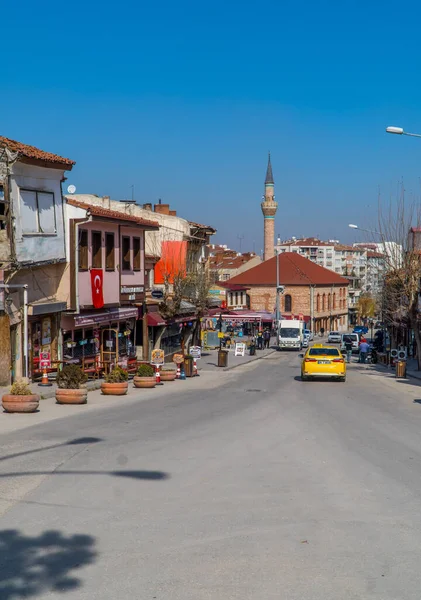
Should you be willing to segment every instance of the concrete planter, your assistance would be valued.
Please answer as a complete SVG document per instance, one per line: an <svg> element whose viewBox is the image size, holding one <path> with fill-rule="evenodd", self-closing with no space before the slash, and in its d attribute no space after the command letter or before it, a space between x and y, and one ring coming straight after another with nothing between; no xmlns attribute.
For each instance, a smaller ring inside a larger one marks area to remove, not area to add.
<svg viewBox="0 0 421 600"><path fill-rule="evenodd" d="M39 404L40 398L37 394L29 395L19 395L5 394L2 398L2 405L4 410L9 413L32 413L37 411Z"/></svg>
<svg viewBox="0 0 421 600"><path fill-rule="evenodd" d="M160 370L160 375L161 381L174 381L176 378L176 370L162 370L161 372Z"/></svg>
<svg viewBox="0 0 421 600"><path fill-rule="evenodd" d="M124 382L114 383L109 383L103 382L101 385L101 391L103 395L125 395L128 390L128 381Z"/></svg>
<svg viewBox="0 0 421 600"><path fill-rule="evenodd" d="M58 388L56 391L56 400L58 404L86 404L88 391L86 388L72 389L62 389Z"/></svg>
<svg viewBox="0 0 421 600"><path fill-rule="evenodd" d="M154 388L156 384L156 380L155 376L148 377L144 377L134 376L133 381L134 387L139 388Z"/></svg>

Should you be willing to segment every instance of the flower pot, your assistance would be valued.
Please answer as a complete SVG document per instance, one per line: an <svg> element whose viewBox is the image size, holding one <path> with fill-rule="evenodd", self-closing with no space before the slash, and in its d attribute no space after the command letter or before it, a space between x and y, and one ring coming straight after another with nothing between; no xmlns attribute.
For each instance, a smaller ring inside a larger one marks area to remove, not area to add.
<svg viewBox="0 0 421 600"><path fill-rule="evenodd" d="M143 377L135 376L133 379L133 383L136 388L154 388L156 384L156 380L155 376L147 377Z"/></svg>
<svg viewBox="0 0 421 600"><path fill-rule="evenodd" d="M174 381L176 377L176 370L162 370L160 373L161 382L162 381Z"/></svg>
<svg viewBox="0 0 421 600"><path fill-rule="evenodd" d="M103 395L125 395L128 390L128 383L126 380L125 382L113 383L109 383L103 382L101 385L101 391Z"/></svg>
<svg viewBox="0 0 421 600"><path fill-rule="evenodd" d="M2 398L2 405L4 410L9 413L29 413L34 412L38 409L40 398L37 394L29 395L19 395L5 394Z"/></svg>
<svg viewBox="0 0 421 600"><path fill-rule="evenodd" d="M185 358L184 361L184 370L186 377L193 377L193 358Z"/></svg>
<svg viewBox="0 0 421 600"><path fill-rule="evenodd" d="M88 391L86 388L72 389L62 389L58 388L56 391L56 400L58 404L87 404L87 395Z"/></svg>

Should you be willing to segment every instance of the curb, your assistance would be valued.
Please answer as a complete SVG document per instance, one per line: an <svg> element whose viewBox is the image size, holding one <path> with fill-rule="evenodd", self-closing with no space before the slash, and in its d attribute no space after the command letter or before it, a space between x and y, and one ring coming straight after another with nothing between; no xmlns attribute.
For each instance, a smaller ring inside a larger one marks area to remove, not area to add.
<svg viewBox="0 0 421 600"><path fill-rule="evenodd" d="M237 368L266 358L277 352L277 350L273 350L267 354L263 356L257 356L257 357L230 367L227 367L223 369L224 372L232 370Z"/></svg>
<svg viewBox="0 0 421 600"><path fill-rule="evenodd" d="M40 393L40 399L43 400L48 399L56 397L55 396L56 389L52 390L44 393ZM100 389L101 385L101 381L94 381L96 382L91 382L91 385L88 384L88 392L93 391Z"/></svg>

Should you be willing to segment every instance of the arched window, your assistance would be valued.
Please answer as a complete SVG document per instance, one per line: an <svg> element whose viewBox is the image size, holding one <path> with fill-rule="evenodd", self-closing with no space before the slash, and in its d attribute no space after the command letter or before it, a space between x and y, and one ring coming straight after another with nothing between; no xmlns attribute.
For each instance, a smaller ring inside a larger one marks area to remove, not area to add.
<svg viewBox="0 0 421 600"><path fill-rule="evenodd" d="M319 311L320 311L320 294L317 294L316 303L316 310Z"/></svg>
<svg viewBox="0 0 421 600"><path fill-rule="evenodd" d="M285 297L284 303L285 309L284 307L285 312L291 312L292 310L292 299L291 295L287 294Z"/></svg>
<svg viewBox="0 0 421 600"><path fill-rule="evenodd" d="M342 297L342 288L340 288L339 291L339 296Z"/></svg>
<svg viewBox="0 0 421 600"><path fill-rule="evenodd" d="M336 309L336 293L333 293L333 309Z"/></svg>
<svg viewBox="0 0 421 600"><path fill-rule="evenodd" d="M326 294L323 294L322 299L322 310L324 311L326 308Z"/></svg>
<svg viewBox="0 0 421 600"><path fill-rule="evenodd" d="M331 295L329 292L328 297L328 309L332 308L331 307Z"/></svg>

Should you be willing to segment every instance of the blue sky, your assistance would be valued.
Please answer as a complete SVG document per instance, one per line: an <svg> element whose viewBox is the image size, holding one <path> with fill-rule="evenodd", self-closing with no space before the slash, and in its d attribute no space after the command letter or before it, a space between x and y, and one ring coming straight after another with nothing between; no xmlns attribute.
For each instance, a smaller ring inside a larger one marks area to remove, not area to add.
<svg viewBox="0 0 421 600"><path fill-rule="evenodd" d="M408 197L420 198L421 140L385 134L386 125L402 125L409 131L421 132L421 100L419 28L420 4L415 2L399 3L379 0L346 2L320 1L215 1L211 3L162 0L158 3L126 1L119 4L76 0L70 3L21 1L16 12L12 2L2 8L2 39L1 134L72 158L78 162L69 178L79 192L106 194L114 198L130 197L133 183L138 202L167 201L183 217L212 225L219 231L216 240L237 249L243 235L242 249L261 249L263 225L260 207L268 149L272 154L276 198L279 204L275 230L282 237L312 235L350 242L362 238L346 226L351 221L370 228L376 226L378 192L386 202L403 178Z"/></svg>

